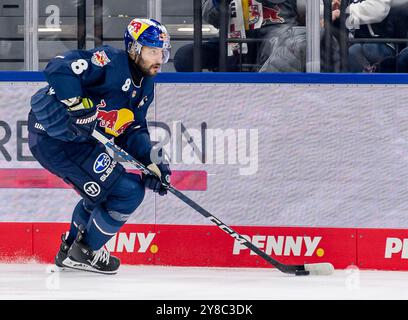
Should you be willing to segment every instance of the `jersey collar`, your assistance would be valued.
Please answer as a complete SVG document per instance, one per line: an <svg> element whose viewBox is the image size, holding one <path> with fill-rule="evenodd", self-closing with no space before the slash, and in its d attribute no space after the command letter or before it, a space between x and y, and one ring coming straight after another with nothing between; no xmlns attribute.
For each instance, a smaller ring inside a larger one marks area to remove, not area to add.
<svg viewBox="0 0 408 320"><path fill-rule="evenodd" d="M144 77L142 73L139 69L130 58L128 55L128 62L132 80L134 86L138 88L140 88L142 84Z"/></svg>

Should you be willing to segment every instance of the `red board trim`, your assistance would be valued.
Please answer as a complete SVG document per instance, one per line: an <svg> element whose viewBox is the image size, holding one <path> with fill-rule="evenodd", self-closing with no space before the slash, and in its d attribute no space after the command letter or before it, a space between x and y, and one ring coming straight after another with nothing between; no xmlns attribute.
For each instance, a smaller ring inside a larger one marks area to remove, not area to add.
<svg viewBox="0 0 408 320"><path fill-rule="evenodd" d="M44 169L0 169L0 188L51 188L70 189L71 187L58 177L50 173ZM192 171L174 170L172 174L172 183L177 190L186 191L205 191L207 188L207 171ZM130 172L140 174L139 170L127 170Z"/></svg>

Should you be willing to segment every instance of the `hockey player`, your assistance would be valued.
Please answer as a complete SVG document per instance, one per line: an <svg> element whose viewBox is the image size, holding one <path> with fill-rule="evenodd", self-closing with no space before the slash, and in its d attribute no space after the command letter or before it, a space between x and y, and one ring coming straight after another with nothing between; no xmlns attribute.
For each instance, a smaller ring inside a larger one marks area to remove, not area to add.
<svg viewBox="0 0 408 320"><path fill-rule="evenodd" d="M159 72L161 65L169 61L170 37L164 25L152 19L132 19L125 32L125 51L108 46L102 46L88 51L74 50L54 58L49 62L44 71L48 85L33 95L31 101L31 110L28 117L29 145L32 153L42 166L71 185L82 197L74 209L70 229L67 235L63 234L60 249L55 258L55 262L57 266L108 274L116 274L121 261L109 253L104 246L110 238L116 234L143 200L146 187L161 195L167 194L160 181L165 178L168 183L171 173L168 163L161 161L161 154L153 149L148 130L146 119L147 110L153 99L153 77ZM157 174L142 176L126 172L122 165L116 162L108 153L104 146L90 136L95 129L101 132Z"/></svg>

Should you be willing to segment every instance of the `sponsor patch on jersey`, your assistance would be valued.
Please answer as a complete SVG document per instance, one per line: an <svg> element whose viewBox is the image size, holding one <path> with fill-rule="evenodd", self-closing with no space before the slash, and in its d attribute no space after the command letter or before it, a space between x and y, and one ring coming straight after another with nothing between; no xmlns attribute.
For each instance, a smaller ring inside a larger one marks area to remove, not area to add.
<svg viewBox="0 0 408 320"><path fill-rule="evenodd" d="M100 193L101 190L99 185L96 183L92 181L85 183L84 188L85 193L91 197L97 197Z"/></svg>
<svg viewBox="0 0 408 320"><path fill-rule="evenodd" d="M105 153L101 153L95 161L93 168L94 172L99 174L107 170L107 169L111 163L111 159L109 155Z"/></svg>
<svg viewBox="0 0 408 320"><path fill-rule="evenodd" d="M130 110L126 108L121 109L108 111L100 110L98 112L99 125L101 128L105 128L105 132L116 137L123 133L126 129L134 120L134 113Z"/></svg>
<svg viewBox="0 0 408 320"><path fill-rule="evenodd" d="M96 65L102 67L109 63L110 61L110 60L104 50L100 51L96 51L93 55L91 59L91 62Z"/></svg>
<svg viewBox="0 0 408 320"><path fill-rule="evenodd" d="M138 108L144 107L142 106L147 102L148 98L149 97L145 96L143 98L139 103L137 107Z"/></svg>

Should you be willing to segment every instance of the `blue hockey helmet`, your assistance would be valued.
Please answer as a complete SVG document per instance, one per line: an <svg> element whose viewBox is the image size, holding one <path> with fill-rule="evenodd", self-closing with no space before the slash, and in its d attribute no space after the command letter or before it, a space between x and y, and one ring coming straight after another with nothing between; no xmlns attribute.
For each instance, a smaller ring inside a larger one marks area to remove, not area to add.
<svg viewBox="0 0 408 320"><path fill-rule="evenodd" d="M129 24L126 29L124 37L126 51L129 53L133 53L140 54L143 46L159 48L163 48L163 63L166 63L168 61L170 54L169 49L171 48L170 41L170 36L166 29L164 25L153 19L144 19L134 18Z"/></svg>

